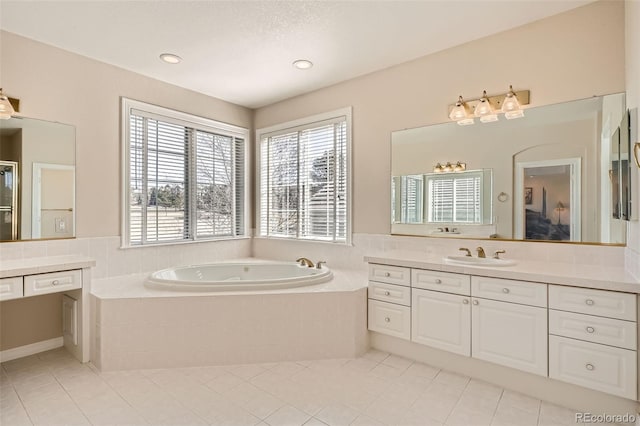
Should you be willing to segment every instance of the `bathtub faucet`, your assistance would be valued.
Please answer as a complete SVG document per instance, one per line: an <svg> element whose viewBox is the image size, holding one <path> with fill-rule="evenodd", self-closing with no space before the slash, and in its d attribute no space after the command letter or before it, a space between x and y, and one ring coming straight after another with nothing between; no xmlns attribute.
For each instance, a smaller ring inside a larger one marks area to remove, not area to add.
<svg viewBox="0 0 640 426"><path fill-rule="evenodd" d="M321 269L323 264L325 264L328 262L324 261L320 261L316 262L316 269Z"/></svg>
<svg viewBox="0 0 640 426"><path fill-rule="evenodd" d="M314 267L314 263L310 260L306 258L302 257L296 260L296 262L298 262L300 266L306 266L310 268L312 268Z"/></svg>

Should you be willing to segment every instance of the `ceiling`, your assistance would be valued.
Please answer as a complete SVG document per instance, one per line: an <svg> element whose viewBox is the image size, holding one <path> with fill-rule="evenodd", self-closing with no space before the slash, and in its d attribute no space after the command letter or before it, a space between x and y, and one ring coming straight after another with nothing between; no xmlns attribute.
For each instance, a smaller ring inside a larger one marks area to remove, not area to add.
<svg viewBox="0 0 640 426"><path fill-rule="evenodd" d="M256 108L385 68L476 39L584 5L592 0L520 0L330 1L24 1L0 0L0 27L4 30L179 86L251 108ZM159 55L165 52L175 53L184 59L179 65L169 65L159 60ZM311 60L315 66L307 71L292 67L292 62L300 58Z"/></svg>

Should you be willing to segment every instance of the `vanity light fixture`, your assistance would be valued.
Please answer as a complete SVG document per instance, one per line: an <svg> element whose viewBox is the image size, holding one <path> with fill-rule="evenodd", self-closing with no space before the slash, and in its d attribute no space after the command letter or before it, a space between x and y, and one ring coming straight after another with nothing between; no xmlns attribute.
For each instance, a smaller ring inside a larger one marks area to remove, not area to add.
<svg viewBox="0 0 640 426"><path fill-rule="evenodd" d="M476 107L474 113L475 116L480 118L480 121L484 123L493 122L498 120L498 117L489 99L485 89L479 103Z"/></svg>
<svg viewBox="0 0 640 426"><path fill-rule="evenodd" d="M0 119L10 119L16 112L12 104L14 103L17 105L19 101L16 99L10 98L2 93L2 88L0 88Z"/></svg>
<svg viewBox="0 0 640 426"><path fill-rule="evenodd" d="M474 124L474 120L470 113L467 105L463 99L460 95L459 98L449 115L450 119L457 122L458 125L469 125Z"/></svg>
<svg viewBox="0 0 640 426"><path fill-rule="evenodd" d="M504 99L501 110L505 114L505 118L510 119L520 118L524 116L524 112L521 108L516 95L513 90L512 86L510 84L509 90Z"/></svg>
<svg viewBox="0 0 640 426"><path fill-rule="evenodd" d="M159 56L161 60L167 63L172 64L177 64L181 62L182 58L174 54L170 53L164 53Z"/></svg>
<svg viewBox="0 0 640 426"><path fill-rule="evenodd" d="M445 165L438 163L434 166L433 171L437 173L460 172L466 170L466 164L459 161L454 164L450 162L446 162Z"/></svg>
<svg viewBox="0 0 640 426"><path fill-rule="evenodd" d="M504 113L507 119L519 118L525 116L521 106L529 104L530 94L530 90L514 91L510 84L508 93L492 96L488 96L485 89L481 98L464 101L461 95L455 104L449 106L449 117L452 121L456 121L460 125L465 125L474 124L474 116L479 117L481 122L485 123L497 121L499 113Z"/></svg>
<svg viewBox="0 0 640 426"><path fill-rule="evenodd" d="M311 61L304 59L300 59L293 62L292 65L296 68L303 70L309 69L313 67L313 63Z"/></svg>

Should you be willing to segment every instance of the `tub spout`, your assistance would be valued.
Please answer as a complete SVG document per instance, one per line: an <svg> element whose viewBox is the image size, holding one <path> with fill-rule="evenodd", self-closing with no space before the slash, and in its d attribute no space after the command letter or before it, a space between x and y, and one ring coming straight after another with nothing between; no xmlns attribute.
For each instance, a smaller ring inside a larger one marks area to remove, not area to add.
<svg viewBox="0 0 640 426"><path fill-rule="evenodd" d="M328 262L324 261L318 261L316 264L316 269L321 269L323 264L325 264Z"/></svg>
<svg viewBox="0 0 640 426"><path fill-rule="evenodd" d="M301 266L306 266L312 268L314 267L314 263L310 260L307 258L301 257L296 260L300 265Z"/></svg>

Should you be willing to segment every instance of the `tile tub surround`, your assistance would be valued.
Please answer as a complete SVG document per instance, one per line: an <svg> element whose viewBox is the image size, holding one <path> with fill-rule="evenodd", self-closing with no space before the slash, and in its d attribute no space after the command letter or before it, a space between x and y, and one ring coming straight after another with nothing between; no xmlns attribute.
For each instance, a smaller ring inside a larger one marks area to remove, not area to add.
<svg viewBox="0 0 640 426"><path fill-rule="evenodd" d="M143 368L185 367L239 363L278 362L312 359L354 357L362 354L368 346L368 334L366 326L366 277L359 273L335 271L333 280L329 283L293 289L264 292L240 293L204 293L159 291L143 287L144 275L94 281L91 304L92 362L103 371Z"/></svg>

